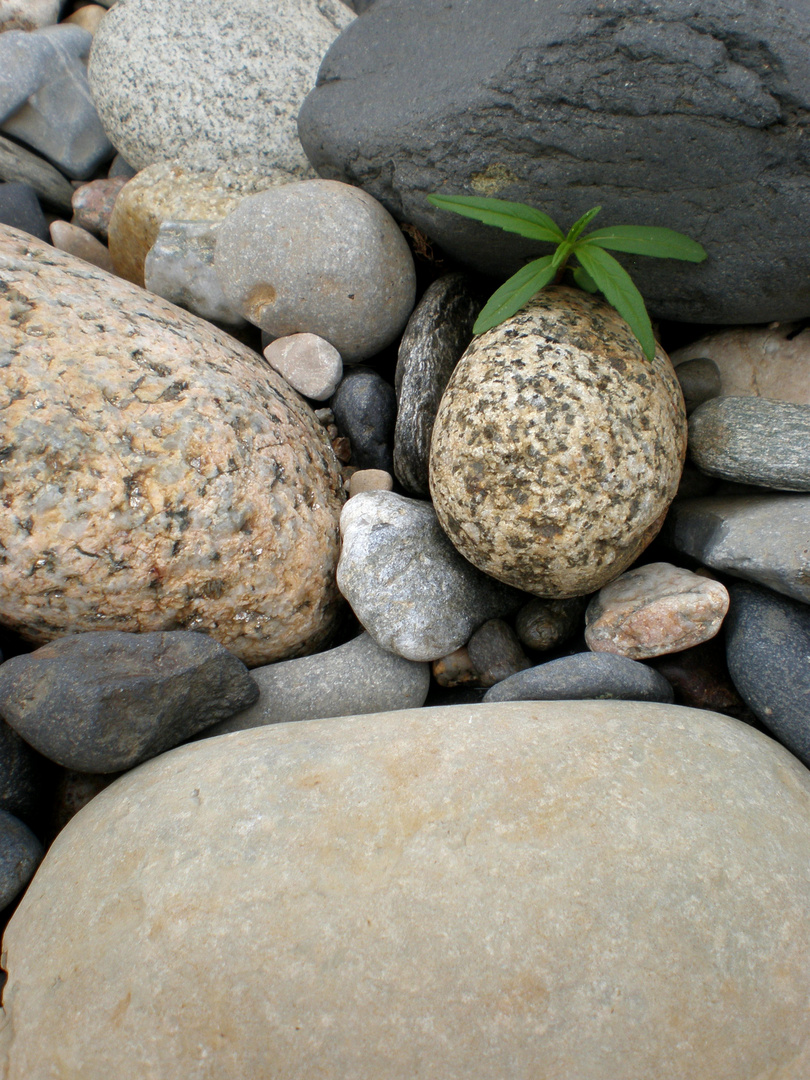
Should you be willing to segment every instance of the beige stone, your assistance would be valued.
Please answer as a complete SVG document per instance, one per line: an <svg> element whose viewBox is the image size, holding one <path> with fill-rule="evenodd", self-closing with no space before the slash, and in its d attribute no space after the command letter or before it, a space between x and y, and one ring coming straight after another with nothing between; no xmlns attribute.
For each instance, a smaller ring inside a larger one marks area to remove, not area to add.
<svg viewBox="0 0 810 1080"><path fill-rule="evenodd" d="M765 734L717 713L637 702L521 702L418 710L251 729L172 750L118 779L77 814L55 841L7 928L4 943L4 1025L0 1037L6 1080L304 1080L806 1080L810 1072L810 957L806 934L810 887L810 772Z"/></svg>
<svg viewBox="0 0 810 1080"><path fill-rule="evenodd" d="M112 274L114 270L111 256L107 247L88 231L80 227L57 218L49 226L50 237L54 247L92 264Z"/></svg>
<svg viewBox="0 0 810 1080"><path fill-rule="evenodd" d="M0 228L0 381L0 407L3 419L3 514L0 518L0 622L40 643L69 632L105 629L132 631L186 629L208 632L249 664L257 665L317 649L333 629L339 602L335 581L342 488L336 462L322 428L304 402L255 353L203 321L146 292L13 229Z"/></svg>
<svg viewBox="0 0 810 1080"><path fill-rule="evenodd" d="M541 292L515 316L474 340L455 369L439 407L431 443L430 488L439 521L458 550L484 573L538 596L561 598L591 593L627 569L657 533L678 485L686 448L686 421L682 395L670 362L659 345L652 363L645 360L639 343L616 311L599 298L558 286Z"/></svg>
<svg viewBox="0 0 810 1080"><path fill-rule="evenodd" d="M339 351L327 341L315 334L300 333L278 338L266 346L263 352L269 364L301 394L316 401L323 401L331 397L340 381L344 369Z"/></svg>
<svg viewBox="0 0 810 1080"><path fill-rule="evenodd" d="M63 21L69 23L78 25L85 29L92 34L95 34L102 20L107 13L107 8L101 5L95 4L88 4L79 8L65 19Z"/></svg>
<svg viewBox="0 0 810 1080"><path fill-rule="evenodd" d="M375 469L359 469L352 474L350 479L349 492L350 496L354 496L363 492L378 490L389 491L393 490L393 476L385 470Z"/></svg>
<svg viewBox="0 0 810 1080"><path fill-rule="evenodd" d="M667 563L651 563L626 572L605 587L591 600L586 611L585 639L591 651L612 653L638 660L685 650L716 636L730 605L728 591L720 582Z"/></svg>

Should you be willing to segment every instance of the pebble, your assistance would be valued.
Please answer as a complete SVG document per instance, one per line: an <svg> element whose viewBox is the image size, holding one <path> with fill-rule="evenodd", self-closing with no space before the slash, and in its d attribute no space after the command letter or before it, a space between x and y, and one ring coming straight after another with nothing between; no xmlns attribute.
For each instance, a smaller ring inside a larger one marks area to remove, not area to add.
<svg viewBox="0 0 810 1080"><path fill-rule="evenodd" d="M484 702L498 702L524 700L622 699L638 701L671 703L674 699L673 689L666 679L655 670L631 658L607 653L584 652L562 657L530 668L511 676L487 691Z"/></svg>
<svg viewBox="0 0 810 1080"><path fill-rule="evenodd" d="M626 572L598 592L589 602L585 615L585 640L591 651L626 656L635 660L681 651L714 637L718 632L728 609L728 592L721 583L668 563L650 563Z"/></svg>
<svg viewBox="0 0 810 1080"><path fill-rule="evenodd" d="M120 177L131 179L138 173L135 167L129 164L120 153L116 153L110 166L107 174L109 179Z"/></svg>
<svg viewBox="0 0 810 1080"><path fill-rule="evenodd" d="M360 470L372 469L393 473L392 445L397 412L395 389L375 371L363 366L346 371L330 403L339 430L349 438L352 450L352 461Z"/></svg>
<svg viewBox="0 0 810 1080"><path fill-rule="evenodd" d="M728 670L723 634L685 650L655 658L651 665L670 682L675 692L675 704L713 711L736 717L748 723L757 723L733 684Z"/></svg>
<svg viewBox="0 0 810 1080"><path fill-rule="evenodd" d="M352 497L361 493L378 490L385 491L391 491L393 487L393 478L389 472L377 469L361 469L351 475L349 486L349 496Z"/></svg>
<svg viewBox="0 0 810 1080"><path fill-rule="evenodd" d="M56 169L38 155L30 152L15 142L0 135L0 179L11 182L17 182L29 185L45 201L62 211L70 212L74 189L68 180Z"/></svg>
<svg viewBox="0 0 810 1080"><path fill-rule="evenodd" d="M30 881L44 855L44 850L40 842L31 830L21 821L5 810L0 810L0 909L4 909L14 900Z"/></svg>
<svg viewBox="0 0 810 1080"><path fill-rule="evenodd" d="M597 297L563 286L544 289L512 318L476 338L457 365L440 404L431 443L430 486L439 521L461 553L479 569L526 592L555 599L587 594L601 587L630 566L657 533L678 485L686 449L686 419L680 389L666 354L659 348L652 364L644 358L640 345L615 310Z"/></svg>
<svg viewBox="0 0 810 1080"><path fill-rule="evenodd" d="M664 538L677 552L688 555L710 568L758 583L810 604L810 551L807 546L810 533L810 498L803 495L762 494L705 497L675 502L669 515Z"/></svg>
<svg viewBox="0 0 810 1080"><path fill-rule="evenodd" d="M750 397L722 397L703 404L694 412L689 422L689 453L695 464L705 473L738 483L759 485L770 489L805 492L810 491L810 405Z"/></svg>
<svg viewBox="0 0 810 1080"><path fill-rule="evenodd" d="M127 769L176 745L211 725L249 706L259 697L259 689L242 662L209 636L181 631L136 634L105 631L64 636L30 653L11 658L0 667L0 716L27 742L47 758L66 768L82 772L115 772Z"/></svg>
<svg viewBox="0 0 810 1080"><path fill-rule="evenodd" d="M263 349L263 353L268 362L290 385L305 397L318 401L324 401L333 395L341 379L344 370L340 353L329 342L314 334L300 333L276 339Z"/></svg>
<svg viewBox="0 0 810 1080"><path fill-rule="evenodd" d="M30 185L16 182L0 183L0 223L26 232L45 242L49 241L48 226L35 191Z"/></svg>
<svg viewBox="0 0 810 1080"><path fill-rule="evenodd" d="M45 799L45 773L41 757L7 724L0 719L0 809L10 813L30 824L38 817Z"/></svg>
<svg viewBox="0 0 810 1080"><path fill-rule="evenodd" d="M489 687L533 665L524 653L520 642L511 626L502 619L490 619L481 625L472 635L467 645L468 656L478 677L479 686Z"/></svg>
<svg viewBox="0 0 810 1080"><path fill-rule="evenodd" d="M95 34L102 20L105 16L107 12L107 8L100 4L88 4L79 8L62 21L65 23L80 26L91 34Z"/></svg>
<svg viewBox="0 0 810 1080"><path fill-rule="evenodd" d="M114 274L114 267L108 248L87 230L62 220L56 219L49 226L51 242L55 248L73 255L104 270L110 274Z"/></svg>
<svg viewBox="0 0 810 1080"><path fill-rule="evenodd" d="M806 766L810 767L810 607L759 586L741 583L730 586L731 606L726 625L726 643L728 667L735 686L751 710L764 726Z"/></svg>
<svg viewBox="0 0 810 1080"><path fill-rule="evenodd" d="M440 401L454 368L472 338L472 327L482 305L471 295L468 280L461 272L442 276L429 286L409 319L399 345L395 381L398 408L394 440L394 468L397 478L407 491L416 495L429 496L428 466L432 431Z"/></svg>
<svg viewBox="0 0 810 1080"><path fill-rule="evenodd" d="M682 390L687 415L704 402L721 395L721 378L719 369L716 363L709 358L697 357L678 364L674 369Z"/></svg>
<svg viewBox="0 0 810 1080"><path fill-rule="evenodd" d="M79 811L98 794L112 783L120 773L88 774L63 769L56 784L47 827L51 836L55 837Z"/></svg>
<svg viewBox="0 0 810 1080"><path fill-rule="evenodd" d="M577 598L558 600L532 598L521 608L516 617L515 628L519 640L526 647L535 651L546 651L565 643L581 625L588 598Z"/></svg>
<svg viewBox="0 0 810 1080"><path fill-rule="evenodd" d="M478 684L479 678L466 646L462 646L446 656L433 661L431 665L431 673L438 685L444 688L454 688Z"/></svg>
<svg viewBox="0 0 810 1080"><path fill-rule="evenodd" d="M0 33L11 31L33 31L58 22L63 0L0 0Z"/></svg>
<svg viewBox="0 0 810 1080"><path fill-rule="evenodd" d="M218 230L215 264L228 300L252 323L276 337L302 332L314 333L326 339L339 351L344 363L354 363L373 357L398 337L414 306L416 283L413 260L403 234L390 214L374 198L349 185L318 179L276 187L244 199L227 217Z"/></svg>
<svg viewBox="0 0 810 1080"><path fill-rule="evenodd" d="M381 648L368 633L363 633L347 643L318 654L252 669L251 676L260 688L260 697L253 705L202 733L206 737L270 724L354 715L391 712L399 709L420 708L424 703L429 689L430 669L429 664L410 661Z"/></svg>
<svg viewBox="0 0 810 1080"><path fill-rule="evenodd" d="M458 554L442 531L430 504L389 492L378 491L359 494L347 502L341 515L342 549L337 571L338 586L360 621L380 646L410 660L431 661L445 656L467 642L473 631L488 618L504 615L518 608L525 597L480 573Z"/></svg>
<svg viewBox="0 0 810 1080"><path fill-rule="evenodd" d="M117 197L128 178L124 176L115 176L91 181L75 189L71 201L73 212L72 224L79 226L93 233L106 242L108 238L109 223Z"/></svg>

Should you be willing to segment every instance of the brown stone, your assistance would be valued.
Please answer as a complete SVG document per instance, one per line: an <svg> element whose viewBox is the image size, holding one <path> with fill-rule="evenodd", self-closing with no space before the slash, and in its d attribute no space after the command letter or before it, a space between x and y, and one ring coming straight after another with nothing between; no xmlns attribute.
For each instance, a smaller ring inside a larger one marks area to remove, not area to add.
<svg viewBox="0 0 810 1080"><path fill-rule="evenodd" d="M107 7L96 4L87 4L79 8L62 21L71 24L78 25L94 35L102 20L107 13Z"/></svg>
<svg viewBox="0 0 810 1080"><path fill-rule="evenodd" d="M49 227L50 236L54 247L60 250L73 255L106 271L111 274L115 272L108 248L88 231L78 226L59 219L52 221Z"/></svg>
<svg viewBox="0 0 810 1080"><path fill-rule="evenodd" d="M431 671L433 677L440 686L451 688L461 686L474 685L478 684L478 677L469 655L466 646L462 646L446 656L432 662Z"/></svg>
<svg viewBox="0 0 810 1080"><path fill-rule="evenodd" d="M109 223L116 200L121 190L128 181L128 177L116 176L91 181L77 188L72 197L73 218L72 223L88 230L106 241L108 237Z"/></svg>

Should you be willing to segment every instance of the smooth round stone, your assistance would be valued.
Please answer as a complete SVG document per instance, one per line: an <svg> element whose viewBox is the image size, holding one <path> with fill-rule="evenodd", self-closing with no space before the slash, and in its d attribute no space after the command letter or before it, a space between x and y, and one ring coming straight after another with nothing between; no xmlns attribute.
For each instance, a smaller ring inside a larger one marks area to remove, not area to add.
<svg viewBox="0 0 810 1080"><path fill-rule="evenodd" d="M90 181L75 190L71 201L73 212L72 224L77 225L95 234L105 241L108 239L109 224L115 203L122 188L128 181L128 176L111 176L106 178Z"/></svg>
<svg viewBox="0 0 810 1080"><path fill-rule="evenodd" d="M372 469L393 473L392 451L394 430L397 414L396 394L393 387L374 370L363 367L348 370L344 375L330 403L337 427L351 441L352 461L360 470Z"/></svg>
<svg viewBox="0 0 810 1080"><path fill-rule="evenodd" d="M342 360L338 351L328 342L314 334L296 334L274 340L264 348L263 353L268 362L291 386L304 396L317 401L324 401L333 394L339 383L343 372Z"/></svg>
<svg viewBox="0 0 810 1080"><path fill-rule="evenodd" d="M543 290L514 317L475 339L456 367L440 404L431 444L430 487L439 521L460 552L484 573L541 597L564 598L593 592L626 570L656 534L678 486L686 448L686 419L680 389L666 354L659 347L652 363L644 358L641 347L615 309L594 296L564 286Z"/></svg>
<svg viewBox="0 0 810 1080"><path fill-rule="evenodd" d="M0 520L0 539L7 559L0 569L0 622L38 643L72 632L103 629L138 631L185 629L207 632L251 666L316 650L330 635L341 608L335 582L342 486L332 449L313 413L261 358L226 334L154 296L16 231L0 227L0 273L14 285L0 296L0 321L7 327L0 351L0 388L6 445L3 494L7 510Z"/></svg>
<svg viewBox="0 0 810 1080"><path fill-rule="evenodd" d="M17 182L0 183L0 223L26 232L48 243L49 239L48 226L35 191L30 185Z"/></svg>
<svg viewBox="0 0 810 1080"><path fill-rule="evenodd" d="M222 224L217 234L216 265L227 298L247 319L276 338L305 331L325 338L339 351L345 364L373 357L398 336L413 308L416 284L412 255L396 222L375 199L356 188L329 180L310 180L277 187L243 200Z"/></svg>
<svg viewBox="0 0 810 1080"><path fill-rule="evenodd" d="M472 635L467 645L468 656L477 674L479 685L489 687L533 665L524 653L520 642L511 626L502 619L491 619L482 624Z"/></svg>
<svg viewBox="0 0 810 1080"><path fill-rule="evenodd" d="M484 700L490 702L525 700L623 699L641 701L671 703L674 697L672 687L663 676L651 668L627 657L604 653L583 652L567 656L527 669L509 677L488 690Z"/></svg>
<svg viewBox="0 0 810 1080"><path fill-rule="evenodd" d="M44 854L43 847L32 831L21 821L5 810L0 810L0 909L5 908L21 891L30 881Z"/></svg>
<svg viewBox="0 0 810 1080"><path fill-rule="evenodd" d="M681 362L675 368L675 373L682 390L687 415L691 414L701 403L721 395L721 378L719 369L716 363L708 358L695 358Z"/></svg>
<svg viewBox="0 0 810 1080"><path fill-rule="evenodd" d="M728 591L721 583L668 563L651 563L626 572L599 591L589 604L585 614L585 641L592 651L626 656L637 660L684 650L712 638L719 630L728 609Z"/></svg>
<svg viewBox="0 0 810 1080"><path fill-rule="evenodd" d="M586 602L585 598L577 598L558 600L548 600L535 597L528 601L516 615L515 628L518 637L524 646L536 651L544 651L562 644L571 637L581 624Z"/></svg>
<svg viewBox="0 0 810 1080"><path fill-rule="evenodd" d="M6 930L3 1055L7 1080L42 1080L49 1076L131 1080L241 1080L245 1077L412 1080L416 1074L450 1080L586 1078L648 1080L804 1080L810 1067L810 968L805 931L810 892L810 774L783 747L735 720L706 712L647 704L592 701L471 705L260 728L184 746L122 777L90 802L58 836Z"/></svg>
<svg viewBox="0 0 810 1080"><path fill-rule="evenodd" d="M51 240L54 247L94 265L111 274L115 271L108 248L87 230L62 220L57 219L51 222L49 228Z"/></svg>
<svg viewBox="0 0 810 1080"><path fill-rule="evenodd" d="M431 673L438 685L444 688L455 688L461 686L474 685L478 683L478 675L473 665L466 646L462 646L446 656L434 661L431 665Z"/></svg>
<svg viewBox="0 0 810 1080"><path fill-rule="evenodd" d="M116 6L103 21L95 36L89 67L90 84L102 121L117 149L138 169L162 160L195 170L213 170L226 163L239 172L283 168L292 179L312 173L297 136L297 113L306 94L314 84L318 66L335 37L355 19L353 13L338 0L277 0L270 6L263 0L232 0L225 5L216 0L131 0Z"/></svg>

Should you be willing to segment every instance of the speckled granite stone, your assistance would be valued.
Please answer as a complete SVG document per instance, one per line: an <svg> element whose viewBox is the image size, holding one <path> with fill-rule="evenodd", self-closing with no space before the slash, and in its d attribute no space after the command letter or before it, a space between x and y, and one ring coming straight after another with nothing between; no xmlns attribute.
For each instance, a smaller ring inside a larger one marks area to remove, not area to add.
<svg viewBox="0 0 810 1080"><path fill-rule="evenodd" d="M438 410L431 447L430 487L439 521L461 553L478 568L500 580L542 597L568 597L593 592L626 569L656 534L678 486L686 448L686 420L680 388L666 354L659 348L652 364L644 359L639 343L613 308L598 298L571 288L545 289L514 317L474 340L455 369Z"/></svg>
<svg viewBox="0 0 810 1080"><path fill-rule="evenodd" d="M251 666L315 650L330 634L338 604L335 576L342 488L333 453L313 414L260 357L210 325L149 294L14 230L0 227L0 400L3 410L3 514L0 518L0 620L33 641L44 642L70 631L191 629L208 632Z"/></svg>

